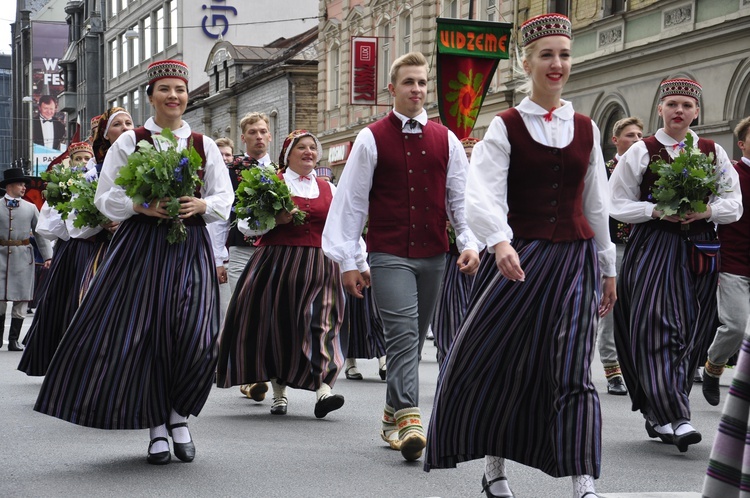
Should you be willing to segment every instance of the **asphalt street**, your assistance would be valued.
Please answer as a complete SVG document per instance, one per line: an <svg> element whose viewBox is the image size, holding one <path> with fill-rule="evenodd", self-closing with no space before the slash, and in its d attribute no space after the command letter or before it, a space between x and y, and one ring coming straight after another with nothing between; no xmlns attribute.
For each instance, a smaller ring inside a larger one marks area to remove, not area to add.
<svg viewBox="0 0 750 498"><path fill-rule="evenodd" d="M347 398L343 408L320 420L313 417L314 393L290 390L288 416L271 416L269 398L259 404L242 396L238 389L214 388L200 416L189 420L197 451L196 461L188 464L175 460L164 468L146 464L148 431L103 431L78 426L32 411L42 379L29 377L16 370L21 354L7 351L8 312L5 339L0 354L0 436L1 460L0 497L128 497L132 496L199 497L245 496L250 497L481 497L482 460L461 464L455 469L423 472L421 462L408 463L381 442L378 430L386 386L378 377L376 360L359 361L364 381L346 380L342 374L333 389ZM602 367L597 361L593 376L601 398L603 418L602 471L596 487L602 498L698 498L722 407L712 407L704 400L698 384L691 395L694 425L703 435L703 441L682 455L676 448L647 438L642 417L630 410L629 398L608 395ZM573 487L569 478L555 479L537 470L508 461L509 482L517 498L571 498ZM420 406L428 420L438 371L433 345L426 344L420 368ZM723 386L730 384L732 371L722 377ZM24 323L24 334L31 322L31 315ZM722 387L722 402L728 388Z"/></svg>

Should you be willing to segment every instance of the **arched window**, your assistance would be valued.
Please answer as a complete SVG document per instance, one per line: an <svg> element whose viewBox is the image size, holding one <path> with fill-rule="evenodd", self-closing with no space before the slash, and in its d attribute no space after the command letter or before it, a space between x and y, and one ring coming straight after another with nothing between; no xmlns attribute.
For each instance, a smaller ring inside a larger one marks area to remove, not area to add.
<svg viewBox="0 0 750 498"><path fill-rule="evenodd" d="M391 33L390 20L385 19L380 27L380 40L379 40L381 49L380 60L381 67L380 70L382 77L381 82L382 88L386 88L390 82L391 49Z"/></svg>
<svg viewBox="0 0 750 498"><path fill-rule="evenodd" d="M337 44L331 47L329 54L329 75L328 79L329 83L328 94L329 97L328 102L329 103L328 108L331 109L337 108L340 104L340 48Z"/></svg>
<svg viewBox="0 0 750 498"><path fill-rule="evenodd" d="M611 104L604 112L605 119L601 121L604 125L600 128L601 136L601 146L603 155L605 162L615 157L617 150L611 139L613 127L617 121L626 117L625 111L619 104Z"/></svg>

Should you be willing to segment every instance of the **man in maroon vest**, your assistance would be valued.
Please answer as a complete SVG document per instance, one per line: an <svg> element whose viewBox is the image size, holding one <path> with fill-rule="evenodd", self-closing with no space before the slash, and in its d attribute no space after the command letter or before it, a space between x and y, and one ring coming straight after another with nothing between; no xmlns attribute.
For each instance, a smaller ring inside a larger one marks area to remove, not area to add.
<svg viewBox="0 0 750 498"><path fill-rule="evenodd" d="M460 142L454 134L441 125L428 120L423 107L427 91L428 73L427 61L421 53L413 52L398 58L391 67L389 90L394 100L394 112L360 132L353 146L332 204L323 234L323 249L329 257L340 264L345 288L353 297L362 298L362 289L370 285L370 271L359 273L357 263L362 256L357 242L369 215L367 239L374 297L383 321L387 358L387 389L381 437L407 460L418 460L426 443L418 402L418 369L420 353L438 296L448 244L445 224L446 216L456 230L458 247L462 252L457 262L462 272L473 275L478 267L478 243L465 222L463 204L467 160Z"/></svg>
<svg viewBox="0 0 750 498"><path fill-rule="evenodd" d="M719 283L717 291L718 313L721 324L718 328L712 343L708 350L708 357L703 374L702 394L710 404L716 406L720 401L719 379L727 362L740 348L750 315L750 210L745 209L741 218L736 222L719 226L717 232L721 242L719 272ZM738 145L743 155L734 167L739 175L743 206L750 206L750 117L746 117L735 127L735 133L738 139Z"/></svg>

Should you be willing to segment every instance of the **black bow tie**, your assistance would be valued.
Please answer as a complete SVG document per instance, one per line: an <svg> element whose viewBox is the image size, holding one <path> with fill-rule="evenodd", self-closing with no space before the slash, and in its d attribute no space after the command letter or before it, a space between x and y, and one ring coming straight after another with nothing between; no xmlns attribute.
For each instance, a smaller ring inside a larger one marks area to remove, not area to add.
<svg viewBox="0 0 750 498"><path fill-rule="evenodd" d="M53 119L47 119L41 118L42 123L52 123L53 121Z"/></svg>
<svg viewBox="0 0 750 498"><path fill-rule="evenodd" d="M9 208L18 208L19 206L19 200L17 199L7 199L6 197L6 206Z"/></svg>
<svg viewBox="0 0 750 498"><path fill-rule="evenodd" d="M405 126L407 126L407 125L413 130L418 126L422 127L421 126L421 125L417 120L413 119L409 119L408 121L407 119Z"/></svg>

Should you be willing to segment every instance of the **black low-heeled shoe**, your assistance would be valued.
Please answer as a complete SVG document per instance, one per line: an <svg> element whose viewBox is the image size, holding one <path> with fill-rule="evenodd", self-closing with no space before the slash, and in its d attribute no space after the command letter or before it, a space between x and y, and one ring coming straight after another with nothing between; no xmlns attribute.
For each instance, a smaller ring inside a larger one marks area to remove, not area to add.
<svg viewBox="0 0 750 498"><path fill-rule="evenodd" d="M674 435L674 443L677 447L681 453L687 452L689 445L696 444L702 441L702 436L697 430L693 430L681 435Z"/></svg>
<svg viewBox="0 0 750 498"><path fill-rule="evenodd" d="M344 404L345 400L343 396L338 394L334 394L320 399L315 403L314 414L316 418L323 418L330 412L340 409Z"/></svg>
<svg viewBox="0 0 750 498"><path fill-rule="evenodd" d="M487 498L514 498L512 491L508 494L497 495L493 494L490 490L491 485L495 483L495 482L507 480L505 476L494 479L488 482L485 475L483 473L482 482L482 488L485 493Z"/></svg>
<svg viewBox="0 0 750 498"><path fill-rule="evenodd" d="M179 443L173 440L173 445L175 456L183 462L192 462L195 457L195 448L191 435L191 440L186 443ZM188 428L187 421L175 424L167 424L167 430L171 438L172 436L172 430L176 428L183 427Z"/></svg>
<svg viewBox="0 0 750 498"><path fill-rule="evenodd" d="M150 441L148 449L147 458L147 463L154 465L165 465L171 462L171 454L169 450L163 452L155 453L150 452L151 447L158 441L165 441L169 446L169 441L164 437L156 437Z"/></svg>
<svg viewBox="0 0 750 498"><path fill-rule="evenodd" d="M673 434L666 434L658 432L648 420L646 420L645 425L647 432L650 438L659 438L663 443L670 444L674 444L674 438Z"/></svg>

